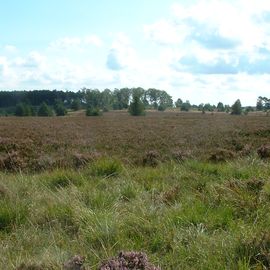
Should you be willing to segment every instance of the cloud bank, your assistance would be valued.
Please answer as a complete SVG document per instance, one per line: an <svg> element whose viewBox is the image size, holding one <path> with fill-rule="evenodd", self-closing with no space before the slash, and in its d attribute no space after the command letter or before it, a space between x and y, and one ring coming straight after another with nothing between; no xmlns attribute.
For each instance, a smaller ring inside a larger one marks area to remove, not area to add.
<svg viewBox="0 0 270 270"><path fill-rule="evenodd" d="M242 99L242 103L248 105L255 104L257 96L261 95L268 96L270 84L270 2L266 1L233 1L198 1L192 4L184 4L176 3L168 8L172 14L168 17L158 18L150 24L140 25L141 32L139 43L131 33L110 33L106 36L101 36L91 33L85 36L71 37L59 37L40 49L22 53L16 44L5 44L0 49L0 77L1 89L11 89L56 88L77 90L84 86L101 88L110 87L154 87L168 91L175 98L189 99L192 103L207 102L217 103L220 99L226 103L231 103L238 98Z"/></svg>

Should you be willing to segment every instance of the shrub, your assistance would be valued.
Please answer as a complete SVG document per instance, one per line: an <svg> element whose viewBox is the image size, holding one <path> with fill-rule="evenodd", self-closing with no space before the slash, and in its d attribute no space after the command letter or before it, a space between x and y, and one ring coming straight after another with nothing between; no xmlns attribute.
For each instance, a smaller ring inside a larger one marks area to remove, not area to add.
<svg viewBox="0 0 270 270"><path fill-rule="evenodd" d="M180 109L182 111L189 111L191 107L191 103L190 105L189 101L185 101L187 102L182 103Z"/></svg>
<svg viewBox="0 0 270 270"><path fill-rule="evenodd" d="M65 116L67 114L67 110L62 102L58 102L55 106L55 112L57 116Z"/></svg>
<svg viewBox="0 0 270 270"><path fill-rule="evenodd" d="M165 111L166 110L166 106L162 104L161 103L158 107L158 111Z"/></svg>
<svg viewBox="0 0 270 270"><path fill-rule="evenodd" d="M52 111L48 105L44 102L43 102L39 108L38 111L37 115L43 117L51 116L53 115Z"/></svg>
<svg viewBox="0 0 270 270"><path fill-rule="evenodd" d="M85 267L83 266L85 259L85 257L78 255L76 255L70 259L66 262L65 262L63 266L63 270L85 270Z"/></svg>
<svg viewBox="0 0 270 270"><path fill-rule="evenodd" d="M236 115L240 115L242 113L242 109L240 100L238 98L232 106L232 110L231 114Z"/></svg>
<svg viewBox="0 0 270 270"><path fill-rule="evenodd" d="M15 111L15 115L18 116L29 116L33 115L33 110L31 106L23 103L20 103L16 105Z"/></svg>
<svg viewBox="0 0 270 270"><path fill-rule="evenodd" d="M101 157L101 156L102 155L97 152L92 152L88 153L83 153L85 154L79 153L75 153L73 156L73 161L74 165L76 168L80 168L85 166L90 162L92 162L96 160Z"/></svg>
<svg viewBox="0 0 270 270"><path fill-rule="evenodd" d="M182 162L186 160L191 157L191 153L188 151L176 150L172 152L172 156L173 160L177 161L178 162Z"/></svg>
<svg viewBox="0 0 270 270"><path fill-rule="evenodd" d="M261 159L263 159L270 158L270 145L262 145L257 151L258 154Z"/></svg>
<svg viewBox="0 0 270 270"><path fill-rule="evenodd" d="M102 114L102 113L98 107L96 108L88 107L90 108L87 108L86 112L86 116L101 116Z"/></svg>
<svg viewBox="0 0 270 270"><path fill-rule="evenodd" d="M76 98L78 99L74 99L71 104L71 109L75 111L78 111L80 108L80 102L81 104L80 99Z"/></svg>
<svg viewBox="0 0 270 270"><path fill-rule="evenodd" d="M153 150L152 151L148 151L143 158L143 165L145 166L149 166L156 167L159 163L160 156L158 152Z"/></svg>
<svg viewBox="0 0 270 270"><path fill-rule="evenodd" d="M235 153L232 151L224 149L218 149L214 152L213 152L209 158L210 161L217 162L221 162L229 160L234 158L235 157Z"/></svg>
<svg viewBox="0 0 270 270"><path fill-rule="evenodd" d="M150 263L149 262L146 254L142 252L120 252L118 256L110 259L109 260L104 262L98 269L101 270L115 269L124 270L161 270L157 267L156 267Z"/></svg>
<svg viewBox="0 0 270 270"><path fill-rule="evenodd" d="M257 194L258 193L263 189L265 182L263 180L255 179L250 179L252 180L248 180L246 184L247 184L247 188L248 190Z"/></svg>
<svg viewBox="0 0 270 270"><path fill-rule="evenodd" d="M144 106L139 96L140 95L134 94L133 96L133 100L130 104L129 109L129 113L134 116L138 116L146 114L145 113L145 111Z"/></svg>
<svg viewBox="0 0 270 270"><path fill-rule="evenodd" d="M18 151L12 151L0 157L0 169L13 172L19 171L25 168L26 166L26 164L21 156Z"/></svg>

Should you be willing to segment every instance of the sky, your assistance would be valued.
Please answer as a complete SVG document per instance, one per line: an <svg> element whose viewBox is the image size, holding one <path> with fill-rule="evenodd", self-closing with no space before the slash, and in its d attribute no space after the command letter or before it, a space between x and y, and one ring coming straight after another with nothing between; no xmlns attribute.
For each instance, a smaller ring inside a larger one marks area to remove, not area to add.
<svg viewBox="0 0 270 270"><path fill-rule="evenodd" d="M231 106L238 97L244 106L255 105L258 96L270 97L270 0L122 0L0 0L0 90L15 90L52 89L77 91L84 87L97 89L131 87L154 88L167 91L174 99L189 100L192 104L207 103L216 104L220 101Z"/></svg>

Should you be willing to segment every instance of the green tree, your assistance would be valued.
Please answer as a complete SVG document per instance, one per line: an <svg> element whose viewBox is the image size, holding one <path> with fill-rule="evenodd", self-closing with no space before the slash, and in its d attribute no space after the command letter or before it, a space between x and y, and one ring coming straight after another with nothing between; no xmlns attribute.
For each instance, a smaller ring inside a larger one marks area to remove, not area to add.
<svg viewBox="0 0 270 270"><path fill-rule="evenodd" d="M221 102L220 101L217 105L217 111L220 112L224 112L225 110L224 104Z"/></svg>
<svg viewBox="0 0 270 270"><path fill-rule="evenodd" d="M52 116L53 114L51 109L44 101L40 106L38 110L38 111L37 115L40 116L44 117L48 116Z"/></svg>
<svg viewBox="0 0 270 270"><path fill-rule="evenodd" d="M64 105L62 101L60 100L58 100L55 102L54 109L57 116L65 116L67 114L67 110Z"/></svg>
<svg viewBox="0 0 270 270"><path fill-rule="evenodd" d="M182 99L178 98L176 102L175 101L175 106L176 108L180 108L183 102Z"/></svg>
<svg viewBox="0 0 270 270"><path fill-rule="evenodd" d="M74 111L78 111L80 108L80 103L81 103L79 98L75 98L77 99L72 100L71 105L71 109Z"/></svg>
<svg viewBox="0 0 270 270"><path fill-rule="evenodd" d="M204 103L203 110L206 111L212 112L214 110L213 106L209 103L206 103L205 105Z"/></svg>
<svg viewBox="0 0 270 270"><path fill-rule="evenodd" d="M15 115L18 116L29 116L33 115L33 108L29 105L24 103L20 103L16 105L15 111Z"/></svg>
<svg viewBox="0 0 270 270"><path fill-rule="evenodd" d="M242 112L242 108L241 103L239 99L237 99L234 104L233 103L231 110L232 108L232 110L231 114L236 115L240 115Z"/></svg>
<svg viewBox="0 0 270 270"><path fill-rule="evenodd" d="M24 116L25 115L25 111L24 106L22 103L20 103L16 105L15 111L15 115L18 116Z"/></svg>
<svg viewBox="0 0 270 270"><path fill-rule="evenodd" d="M92 107L88 107L86 110L86 116L101 116L102 114L102 113L98 107L94 108Z"/></svg>
<svg viewBox="0 0 270 270"><path fill-rule="evenodd" d="M180 108L181 111L189 111L191 107L191 105L189 101L187 100L186 102L182 103L181 107Z"/></svg>
<svg viewBox="0 0 270 270"><path fill-rule="evenodd" d="M141 100L139 95L135 93L133 95L133 99L131 103L130 104L129 109L129 113L134 116L138 116L146 114L145 113L145 111L143 103Z"/></svg>
<svg viewBox="0 0 270 270"><path fill-rule="evenodd" d="M201 102L198 106L198 111L204 111L204 104L202 103Z"/></svg>

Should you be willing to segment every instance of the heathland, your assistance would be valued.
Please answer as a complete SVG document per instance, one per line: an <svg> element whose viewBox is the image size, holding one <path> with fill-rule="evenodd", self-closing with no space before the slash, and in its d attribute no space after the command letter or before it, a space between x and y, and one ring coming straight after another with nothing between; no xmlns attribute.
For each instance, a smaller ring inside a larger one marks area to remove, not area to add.
<svg viewBox="0 0 270 270"><path fill-rule="evenodd" d="M85 257L85 269L98 269L101 262L116 255L121 251L144 251L153 264L163 269L270 269L270 210L270 166L268 161L270 128L269 117L262 113L251 113L247 115L232 115L224 113L203 113L171 111L167 112L147 112L145 116L134 117L123 111L106 112L100 117L86 117L83 113L77 112L61 117L0 117L0 269L60 269L66 260L77 253Z"/></svg>

